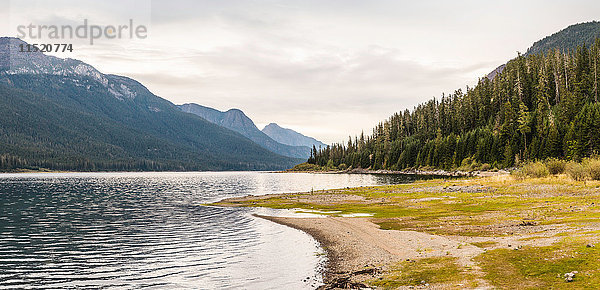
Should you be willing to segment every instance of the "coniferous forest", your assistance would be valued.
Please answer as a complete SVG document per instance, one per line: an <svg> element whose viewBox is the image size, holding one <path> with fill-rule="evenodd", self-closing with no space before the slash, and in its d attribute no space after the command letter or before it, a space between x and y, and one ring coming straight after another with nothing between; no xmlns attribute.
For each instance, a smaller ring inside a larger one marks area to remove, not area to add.
<svg viewBox="0 0 600 290"><path fill-rule="evenodd" d="M337 144L319 149L314 148L308 163L343 169L347 167L398 170L424 167L446 169L453 169L478 164L485 169L512 167L525 161L540 160L552 157L569 160L577 160L598 154L600 150L600 108L598 92L598 85L600 54L600 39L596 38L591 46L579 46L573 50L552 49L540 54L519 55L507 63L503 70L493 78L483 77L474 88L459 89L451 93L418 105L413 109L397 113L375 127L372 135L350 138L346 144Z"/></svg>

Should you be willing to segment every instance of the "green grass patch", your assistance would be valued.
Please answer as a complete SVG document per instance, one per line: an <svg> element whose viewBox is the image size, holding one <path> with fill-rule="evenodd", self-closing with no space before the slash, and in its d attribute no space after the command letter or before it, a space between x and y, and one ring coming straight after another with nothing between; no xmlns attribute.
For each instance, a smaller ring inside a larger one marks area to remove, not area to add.
<svg viewBox="0 0 600 290"><path fill-rule="evenodd" d="M434 222L423 220L401 220L392 219L388 220L375 220L374 222L379 225L381 229L388 230L402 230L423 232L438 235L456 235L474 237L490 237L501 236L505 234L495 232L492 230L487 230L482 227L465 225L466 224L460 225L449 224L439 220Z"/></svg>
<svg viewBox="0 0 600 290"><path fill-rule="evenodd" d="M433 258L425 258L417 260L404 261L395 266L385 275L378 280L374 280L369 284L386 289L391 289L403 286L413 286L422 285L426 283L431 285L438 284L451 284L455 285L459 283L467 283L471 286L476 287L474 280L474 276L464 269L456 264L456 258L450 257L435 257Z"/></svg>
<svg viewBox="0 0 600 290"><path fill-rule="evenodd" d="M482 242L476 242L470 243L473 245L480 248L488 248L496 245L498 243L494 241L484 241Z"/></svg>
<svg viewBox="0 0 600 290"><path fill-rule="evenodd" d="M494 286L506 289L592 289L600 286L600 248L593 247L587 248L585 242L570 240L552 246L544 247L524 247L519 250L505 249L498 249L489 251L476 258L485 274L484 278ZM566 282L563 274L574 271L578 271L573 282Z"/></svg>

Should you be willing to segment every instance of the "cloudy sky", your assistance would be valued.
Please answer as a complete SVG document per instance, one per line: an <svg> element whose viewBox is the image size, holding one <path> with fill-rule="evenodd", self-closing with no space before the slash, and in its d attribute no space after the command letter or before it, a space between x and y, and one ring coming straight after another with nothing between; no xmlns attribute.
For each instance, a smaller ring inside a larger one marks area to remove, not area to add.
<svg viewBox="0 0 600 290"><path fill-rule="evenodd" d="M17 36L16 26L31 24L80 25L84 19L100 25L128 24L129 19L148 27L149 37L145 39L99 40L93 45L83 41L66 41L74 44L74 52L56 54L61 57L77 58L94 66L103 72L130 76L140 81L156 94L177 104L192 102L224 110L239 107L261 127L272 121L329 143L346 140L348 136L370 131L372 127L392 114L447 92L474 85L478 79L516 55L517 51L524 52L533 42L573 24L600 19L600 1L557 1L553 0L525 1L367 1L345 0L293 1L288 0L204 1L144 1L140 0L96 1L14 1L0 0L0 35ZM25 39L34 43L41 40Z"/></svg>

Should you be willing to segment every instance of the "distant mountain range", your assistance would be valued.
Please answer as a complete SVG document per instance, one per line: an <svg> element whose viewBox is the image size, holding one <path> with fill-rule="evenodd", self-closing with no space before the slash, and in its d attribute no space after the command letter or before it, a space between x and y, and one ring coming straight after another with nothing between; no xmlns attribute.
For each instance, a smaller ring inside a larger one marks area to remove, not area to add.
<svg viewBox="0 0 600 290"><path fill-rule="evenodd" d="M177 106L184 112L191 113L206 119L210 122L237 132L243 135L262 147L278 154L290 157L306 159L310 156L310 150L312 145L309 146L305 144L301 145L291 145L296 141L295 136L290 136L290 139L280 138L276 140L258 129L252 120L248 117L239 109L231 109L225 112L196 104L185 104Z"/></svg>
<svg viewBox="0 0 600 290"><path fill-rule="evenodd" d="M275 123L270 123L262 129L262 132L269 136L274 140L283 144L294 146L305 146L311 148L314 146L318 149L319 147L324 148L328 146L323 143L319 141L314 138L303 135L293 130L281 127Z"/></svg>
<svg viewBox="0 0 600 290"><path fill-rule="evenodd" d="M81 171L102 170L271 170L288 168L306 159L292 158L277 154L250 140L244 135L208 121L198 116L181 111L176 105L155 95L137 81L123 76L103 74L90 65L77 60L56 58L39 52L18 52L19 44L27 44L17 38L0 38L0 170L11 170L19 168L46 168L60 170L77 170ZM233 124L244 124L243 112L231 114Z"/></svg>

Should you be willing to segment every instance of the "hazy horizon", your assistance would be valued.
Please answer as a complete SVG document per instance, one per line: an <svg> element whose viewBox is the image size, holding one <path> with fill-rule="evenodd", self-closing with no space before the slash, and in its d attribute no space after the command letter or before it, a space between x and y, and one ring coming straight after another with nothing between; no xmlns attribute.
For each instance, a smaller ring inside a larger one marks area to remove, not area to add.
<svg viewBox="0 0 600 290"><path fill-rule="evenodd" d="M272 122L328 143L346 141L348 136L370 131L373 126L393 114L445 93L476 84L477 80L526 49L534 42L573 24L597 20L600 4L594 1L545 1L490 3L478 1L431 1L415 3L406 1L233 1L105 1L101 3L90 1L0 1L0 36L16 36L16 26L31 23L75 25L86 19L105 25L133 19L148 26L148 39L111 41L102 39L93 45L76 42L73 53L52 53L57 56L79 59L106 73L129 76L139 81L156 94L177 104L194 103L224 111L233 108L241 109L261 128ZM182 11L176 8L185 6L190 8Z"/></svg>

